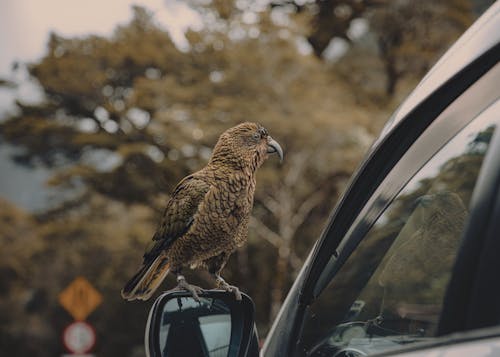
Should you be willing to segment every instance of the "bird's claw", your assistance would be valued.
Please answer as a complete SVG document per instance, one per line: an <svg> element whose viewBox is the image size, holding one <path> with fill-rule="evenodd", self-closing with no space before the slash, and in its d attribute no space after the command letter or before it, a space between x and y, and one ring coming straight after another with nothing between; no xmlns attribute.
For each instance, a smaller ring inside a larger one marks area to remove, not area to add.
<svg viewBox="0 0 500 357"><path fill-rule="evenodd" d="M172 291L182 291L182 290L190 292L193 298L198 302L200 302L200 299L199 294L203 293L204 291L201 287L194 285L188 283L182 275L177 278L178 284Z"/></svg>
<svg viewBox="0 0 500 357"><path fill-rule="evenodd" d="M242 296L240 291L238 287L228 284L224 279L220 278L221 279L217 279L217 281L218 287L229 292L230 292L234 293L236 300L240 301L242 300Z"/></svg>

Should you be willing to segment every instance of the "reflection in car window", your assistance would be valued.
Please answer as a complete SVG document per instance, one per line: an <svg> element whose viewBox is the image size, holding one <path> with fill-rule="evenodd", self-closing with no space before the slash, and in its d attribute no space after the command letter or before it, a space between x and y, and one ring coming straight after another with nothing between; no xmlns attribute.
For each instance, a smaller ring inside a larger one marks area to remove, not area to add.
<svg viewBox="0 0 500 357"><path fill-rule="evenodd" d="M232 323L231 320L230 308L224 301L210 298L201 298L199 302L191 298L181 297L168 300L163 308L159 333L159 347L162 356L168 356L172 357L181 356L192 356L223 357L228 356L230 344ZM186 336L192 337L187 339Z"/></svg>
<svg viewBox="0 0 500 357"><path fill-rule="evenodd" d="M224 357L228 356L231 331L231 315L227 314L223 314L219 315L204 316L199 318L201 331L210 357Z"/></svg>
<svg viewBox="0 0 500 357"><path fill-rule="evenodd" d="M311 306L305 319L302 339L303 353L312 356L338 356L351 355L340 351L347 349L356 355L376 353L405 344L430 339L435 335L444 296L468 213L467 209L482 162L498 120L494 110L490 107L444 146L434 157L426 163L406 185L379 218L321 295Z"/></svg>

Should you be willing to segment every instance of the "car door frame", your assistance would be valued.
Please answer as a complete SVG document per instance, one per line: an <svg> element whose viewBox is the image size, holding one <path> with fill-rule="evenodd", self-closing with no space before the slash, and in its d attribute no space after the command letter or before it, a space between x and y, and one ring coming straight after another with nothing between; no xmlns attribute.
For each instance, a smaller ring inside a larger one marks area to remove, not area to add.
<svg viewBox="0 0 500 357"><path fill-rule="evenodd" d="M485 346L493 346L498 350L500 338L500 286L498 282L498 271L500 271L500 260L497 255L500 250L500 160L498 156L500 152L500 126L495 132L491 140L488 151L484 160L475 186L469 207L470 212L462 238L462 244L457 254L450 281L443 302L443 308L438 326L437 339L430 341L401 347L396 350L385 352L379 355L417 356L430 355L438 348L442 352L454 346L466 343L471 343L478 347ZM500 103L500 97L496 104Z"/></svg>
<svg viewBox="0 0 500 357"><path fill-rule="evenodd" d="M342 251L349 251L355 247L372 222L396 194L395 190L384 192L384 188L406 182L413 173L408 176L408 167L397 165L406 159L408 154L418 141L420 149L416 149L415 156L430 157L437 149L421 143L431 143L438 137L451 130L456 133L466 122L458 123L452 120L439 119L444 111L481 78L497 64L500 57L500 43L491 48L454 75L419 104L384 137L371 151L351 181L349 187L334 211L325 230L309 256L290 291L265 343L262 354L264 356L301 354L300 333L306 310L322 290L315 288L322 272L328 264L340 265L343 258ZM386 180L391 174L396 179L389 184Z"/></svg>

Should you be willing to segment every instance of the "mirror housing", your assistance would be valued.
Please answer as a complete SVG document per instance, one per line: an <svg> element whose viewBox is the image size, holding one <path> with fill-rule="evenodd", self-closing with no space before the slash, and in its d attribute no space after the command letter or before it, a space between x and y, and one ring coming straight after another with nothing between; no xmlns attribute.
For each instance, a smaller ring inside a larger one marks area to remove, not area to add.
<svg viewBox="0 0 500 357"><path fill-rule="evenodd" d="M159 296L152 306L148 318L145 333L145 341L146 357L171 357L192 355L200 356L225 355L229 357L241 357L254 355L257 343L254 325L254 304L248 295L242 293L242 301L237 301L233 293L221 290L209 290L199 294L201 302L196 302L189 292L183 291L167 292Z"/></svg>

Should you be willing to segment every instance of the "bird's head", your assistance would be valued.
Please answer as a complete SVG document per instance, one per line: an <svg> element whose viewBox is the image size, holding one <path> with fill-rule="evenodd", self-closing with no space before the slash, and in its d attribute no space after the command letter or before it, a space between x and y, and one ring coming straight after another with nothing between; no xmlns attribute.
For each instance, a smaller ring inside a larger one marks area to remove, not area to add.
<svg viewBox="0 0 500 357"><path fill-rule="evenodd" d="M240 168L247 167L256 170L270 154L277 153L281 160L283 160L283 151L279 143L272 138L264 127L259 124L250 122L245 122L229 129L222 133L214 149L210 162L215 164Z"/></svg>
<svg viewBox="0 0 500 357"><path fill-rule="evenodd" d="M420 207L422 215L422 227L433 229L444 227L448 230L453 229L462 230L467 214L467 210L460 196L456 193L448 191L441 191L425 195L418 199L418 206Z"/></svg>
<svg viewBox="0 0 500 357"><path fill-rule="evenodd" d="M447 191L441 191L421 196L415 202L426 210L428 215L439 213L449 215L465 212L466 208L462 200L459 195L453 192Z"/></svg>

